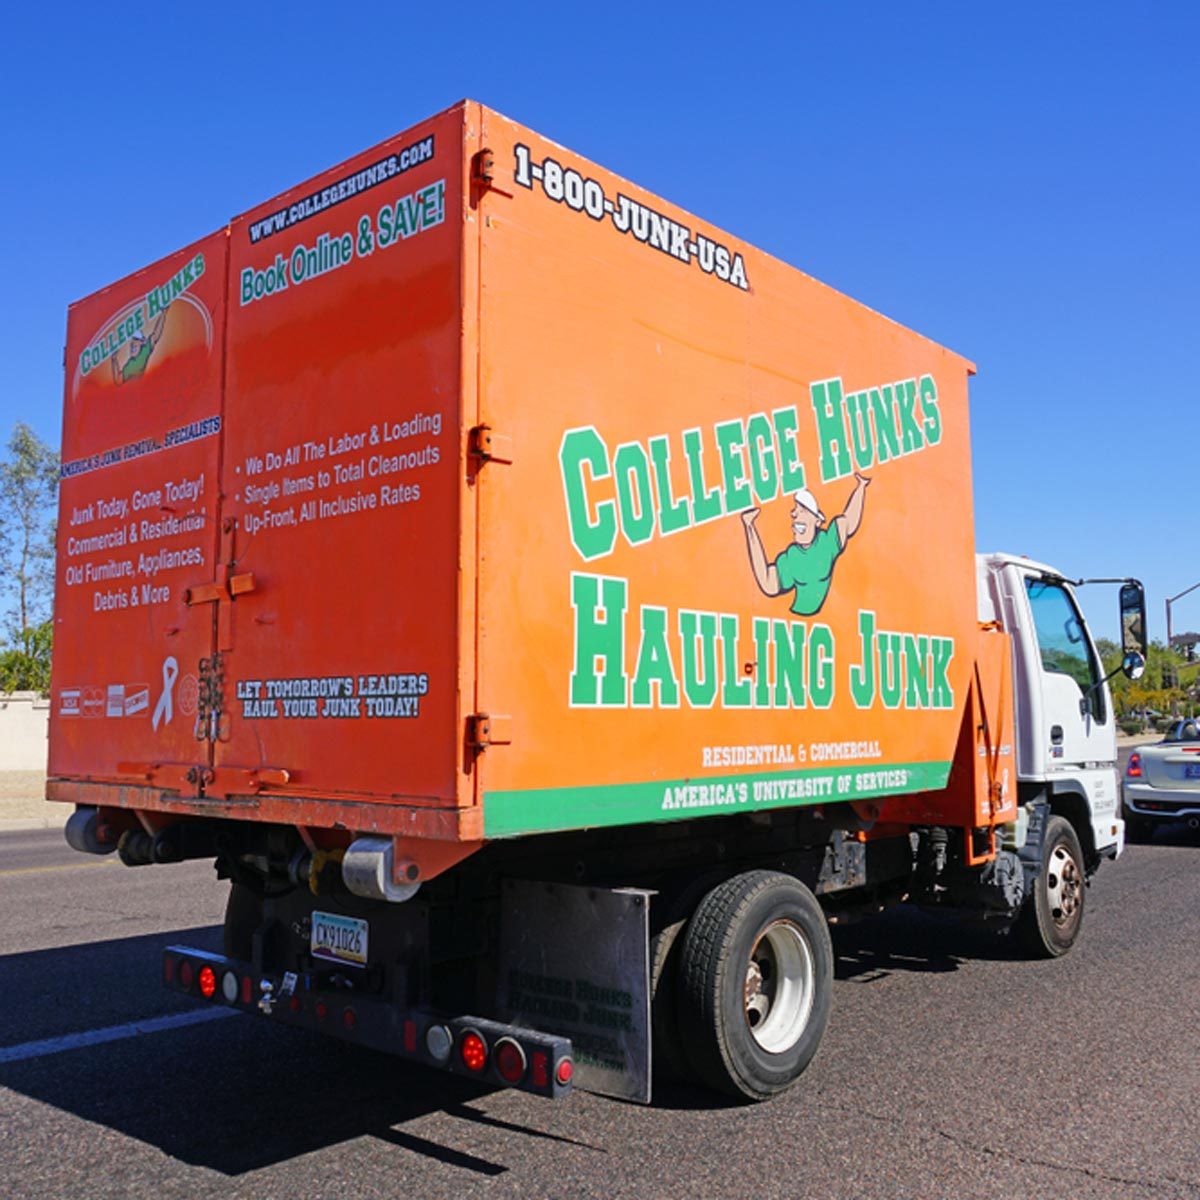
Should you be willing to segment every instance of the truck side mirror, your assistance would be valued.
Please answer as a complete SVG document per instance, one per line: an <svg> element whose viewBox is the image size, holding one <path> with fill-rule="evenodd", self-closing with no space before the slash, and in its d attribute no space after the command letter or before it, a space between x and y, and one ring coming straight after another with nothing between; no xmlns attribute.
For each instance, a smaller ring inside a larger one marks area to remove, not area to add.
<svg viewBox="0 0 1200 1200"><path fill-rule="evenodd" d="M1121 667L1123 674L1132 681L1141 678L1145 671L1146 661L1142 654L1132 650L1124 655Z"/></svg>
<svg viewBox="0 0 1200 1200"><path fill-rule="evenodd" d="M1135 580L1127 580L1121 588L1119 601L1121 618L1122 650L1127 663L1130 654L1136 654L1141 660L1142 669L1144 669L1147 650L1145 596L1142 584ZM1122 668L1128 676L1129 672L1124 662ZM1131 674L1129 678L1137 678Z"/></svg>

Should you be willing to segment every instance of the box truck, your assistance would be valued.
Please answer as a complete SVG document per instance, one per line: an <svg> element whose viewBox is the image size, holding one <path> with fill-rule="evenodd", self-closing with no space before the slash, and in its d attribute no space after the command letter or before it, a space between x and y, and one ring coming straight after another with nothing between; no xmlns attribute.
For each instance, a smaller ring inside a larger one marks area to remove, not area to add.
<svg viewBox="0 0 1200 1200"><path fill-rule="evenodd" d="M1068 579L1025 557L975 554L967 399L972 363L478 103L464 102L239 217L211 235L71 307L67 335L48 798L75 805L66 837L81 852L117 852L130 867L208 857L231 884L222 955L172 945L161 964L167 987L490 1082L558 1097L575 1085L646 1100L655 1064L752 1100L792 1085L814 1054L829 1016L833 956L828 926L903 900L994 923L1042 955L1063 954L1079 935L1090 876L1121 849L1113 710L1096 649ZM1122 588L1128 671L1145 648L1141 586Z"/></svg>

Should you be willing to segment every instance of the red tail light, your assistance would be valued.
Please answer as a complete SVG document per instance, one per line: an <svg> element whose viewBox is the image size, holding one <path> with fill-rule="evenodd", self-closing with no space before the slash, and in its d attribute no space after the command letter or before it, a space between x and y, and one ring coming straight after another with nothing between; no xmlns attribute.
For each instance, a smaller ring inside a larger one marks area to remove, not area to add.
<svg viewBox="0 0 1200 1200"><path fill-rule="evenodd" d="M200 969L198 976L199 989L204 999L211 999L215 995L217 984L215 973L211 967L206 965Z"/></svg>
<svg viewBox="0 0 1200 1200"><path fill-rule="evenodd" d="M539 1051L535 1051L532 1056L531 1069L531 1080L534 1086L540 1088L545 1088L549 1086L549 1060L546 1053Z"/></svg>
<svg viewBox="0 0 1200 1200"><path fill-rule="evenodd" d="M519 1084L524 1077L526 1069L526 1056L521 1046L513 1038L505 1037L496 1042L493 1054L496 1071L504 1081L512 1086Z"/></svg>
<svg viewBox="0 0 1200 1200"><path fill-rule="evenodd" d="M1126 776L1129 778L1137 778L1141 777L1143 773L1141 755L1134 751L1130 756L1126 770Z"/></svg>
<svg viewBox="0 0 1200 1200"><path fill-rule="evenodd" d="M178 975L180 984L185 990L190 990L194 977L194 971L191 963L186 960L182 960L179 965Z"/></svg>
<svg viewBox="0 0 1200 1200"><path fill-rule="evenodd" d="M459 1049L460 1057L465 1067L473 1073L478 1073L483 1071L487 1063L488 1052L486 1044L481 1036L475 1031L469 1031L463 1035Z"/></svg>
<svg viewBox="0 0 1200 1200"><path fill-rule="evenodd" d="M174 983L175 973L175 960L166 955L163 960L163 975L164 981L167 985Z"/></svg>
<svg viewBox="0 0 1200 1200"><path fill-rule="evenodd" d="M242 977L241 986L241 1000L243 1004L250 1004L253 996L253 984L251 976L247 975Z"/></svg>
<svg viewBox="0 0 1200 1200"><path fill-rule="evenodd" d="M416 1022L411 1019L406 1019L403 1024L403 1044L406 1053L412 1054L416 1052L417 1036L417 1029Z"/></svg>
<svg viewBox="0 0 1200 1200"><path fill-rule="evenodd" d="M342 1017L344 1026L348 1031L352 1032L356 1030L358 1022L357 1014L353 1008L346 1008L343 1012Z"/></svg>
<svg viewBox="0 0 1200 1200"><path fill-rule="evenodd" d="M556 1077L557 1081L560 1085L565 1086L569 1084L573 1077L573 1065L572 1060L568 1058L563 1058L558 1064L556 1072Z"/></svg>
<svg viewBox="0 0 1200 1200"><path fill-rule="evenodd" d="M328 1013L328 1007L324 1000L318 1000L315 1006L314 1010L316 1017L320 1020L324 1020Z"/></svg>

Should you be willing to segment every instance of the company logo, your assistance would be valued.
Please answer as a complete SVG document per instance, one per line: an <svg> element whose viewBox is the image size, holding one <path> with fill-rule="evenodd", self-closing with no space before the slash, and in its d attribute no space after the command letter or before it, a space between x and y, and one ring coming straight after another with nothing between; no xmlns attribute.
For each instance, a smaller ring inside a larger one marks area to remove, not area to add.
<svg viewBox="0 0 1200 1200"><path fill-rule="evenodd" d="M568 684L571 707L672 708L831 708L841 674L858 709L950 709L955 701L950 672L954 638L880 626L874 608L857 608L857 660L843 667L833 626L809 619L847 605L834 586L834 567L869 522L866 497L873 478L890 473L892 463L939 446L943 436L935 379L925 375L845 394L840 377L810 383L811 423L796 405L619 443L614 449L595 425L565 430L558 455L571 545L585 564L613 555L621 540L650 559L661 554L660 542L722 518L736 519L742 537L726 536L717 570L727 577L736 558L748 603L754 589L802 619L710 609L633 603L630 577L571 571L569 592L576 638ZM757 524L761 511L786 495L790 520L786 543L771 557ZM819 469L821 499L806 483L812 465ZM822 505L835 502L841 507L827 518ZM803 459L815 440L816 464Z"/></svg>
<svg viewBox="0 0 1200 1200"><path fill-rule="evenodd" d="M170 343L181 349L203 340L207 350L211 348L213 336L212 316L206 304L194 294L193 289L206 272L205 256L199 253L168 278L105 320L88 340L77 361L74 376L75 390L84 377L99 375L102 380L120 386L139 378L164 358L164 350Z"/></svg>

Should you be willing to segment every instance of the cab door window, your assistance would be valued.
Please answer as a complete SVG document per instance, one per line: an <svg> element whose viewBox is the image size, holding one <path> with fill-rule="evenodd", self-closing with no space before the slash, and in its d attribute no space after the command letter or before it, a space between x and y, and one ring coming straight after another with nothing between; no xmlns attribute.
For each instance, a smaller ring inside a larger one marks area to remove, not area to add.
<svg viewBox="0 0 1200 1200"><path fill-rule="evenodd" d="M1047 673L1066 674L1075 681L1084 695L1090 694L1092 718L1100 725L1106 720L1102 690L1089 692L1102 678L1096 657L1073 599L1061 585L1047 580L1027 578L1026 585L1043 668Z"/></svg>

